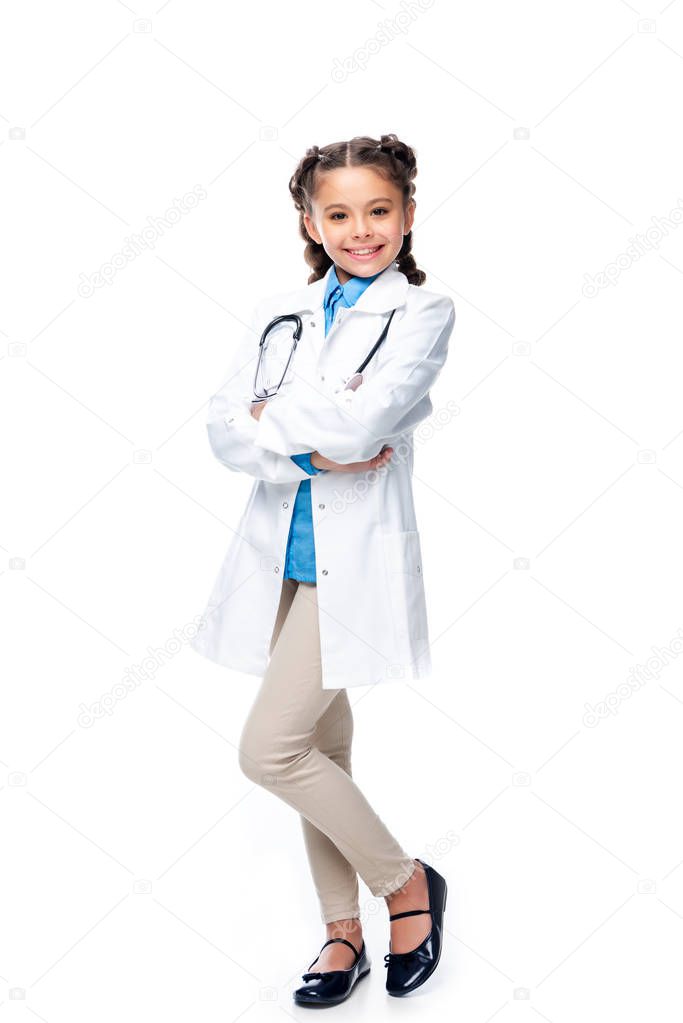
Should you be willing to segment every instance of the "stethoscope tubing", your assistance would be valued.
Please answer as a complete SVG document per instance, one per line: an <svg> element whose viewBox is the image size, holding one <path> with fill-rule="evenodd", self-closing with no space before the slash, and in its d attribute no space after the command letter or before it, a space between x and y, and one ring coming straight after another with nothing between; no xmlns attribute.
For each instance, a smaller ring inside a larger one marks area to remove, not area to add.
<svg viewBox="0 0 683 1023"><path fill-rule="evenodd" d="M256 370L254 382L254 394L256 394L256 384L262 356L264 342L269 332L283 322L290 321L294 322L293 342L289 357L282 378L284 378L302 333L303 327L301 318L297 313L283 314L276 317L266 326L259 341L259 359ZM380 346L386 338L390 324L396 309L393 309L379 337L356 371L354 375L361 374ZM256 396L254 401L258 402L266 400L274 395ZM283 381L281 380L275 394Z"/></svg>

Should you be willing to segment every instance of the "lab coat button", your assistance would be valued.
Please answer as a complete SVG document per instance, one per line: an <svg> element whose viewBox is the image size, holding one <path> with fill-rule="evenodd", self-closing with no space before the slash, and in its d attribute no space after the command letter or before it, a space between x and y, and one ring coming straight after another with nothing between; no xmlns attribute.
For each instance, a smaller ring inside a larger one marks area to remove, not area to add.
<svg viewBox="0 0 683 1023"><path fill-rule="evenodd" d="M279 566L275 566L274 571L276 573L280 572L279 571Z"/></svg>
<svg viewBox="0 0 683 1023"><path fill-rule="evenodd" d="M230 423L234 421L234 417L232 417L227 421Z"/></svg>
<svg viewBox="0 0 683 1023"><path fill-rule="evenodd" d="M288 502L284 501L286 502L283 502L282 507L286 509L288 506Z"/></svg>
<svg viewBox="0 0 683 1023"><path fill-rule="evenodd" d="M322 569L322 575L326 575L328 574L328 570L326 569Z"/></svg>
<svg viewBox="0 0 683 1023"><path fill-rule="evenodd" d="M310 321L309 326L313 328L317 325L315 323L314 321Z"/></svg>
<svg viewBox="0 0 683 1023"><path fill-rule="evenodd" d="M319 509L323 509L325 508L325 504L323 503L321 503L318 505Z"/></svg>
<svg viewBox="0 0 683 1023"><path fill-rule="evenodd" d="M421 572L421 568L419 564L417 567L417 572L419 573Z"/></svg>

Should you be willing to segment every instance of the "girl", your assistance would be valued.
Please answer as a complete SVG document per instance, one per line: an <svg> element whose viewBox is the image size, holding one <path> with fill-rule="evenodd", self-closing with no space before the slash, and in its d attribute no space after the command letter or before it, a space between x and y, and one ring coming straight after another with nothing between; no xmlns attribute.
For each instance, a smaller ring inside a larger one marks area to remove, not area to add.
<svg viewBox="0 0 683 1023"><path fill-rule="evenodd" d="M411 485L414 427L432 411L429 390L444 365L455 317L450 298L421 288L425 278L411 254L416 164L414 151L392 134L376 140L365 136L308 150L289 183L311 272L304 290L275 296L258 305L228 381L211 402L207 425L213 452L228 468L255 476L252 494L220 573L193 647L219 663L264 676L239 739L239 764L245 775L299 812L307 856L328 938L293 996L298 1005L329 1005L345 1000L370 967L358 910L358 874L389 909L390 951L385 957L387 992L401 996L423 984L439 964L447 882L430 864L408 855L364 797L351 775L352 714L346 688L355 685L428 676L431 668L419 542ZM303 332L273 396L257 390L257 341L273 318L297 311ZM380 343L361 374L348 375L381 337Z"/></svg>

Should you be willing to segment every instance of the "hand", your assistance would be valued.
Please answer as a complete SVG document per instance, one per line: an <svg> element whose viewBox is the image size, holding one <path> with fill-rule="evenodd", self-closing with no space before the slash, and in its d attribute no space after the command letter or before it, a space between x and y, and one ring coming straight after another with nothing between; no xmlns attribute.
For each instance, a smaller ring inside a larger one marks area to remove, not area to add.
<svg viewBox="0 0 683 1023"><path fill-rule="evenodd" d="M252 402L250 409L250 413L255 419L259 420L263 410L265 408L268 399L260 402Z"/></svg>
<svg viewBox="0 0 683 1023"><path fill-rule="evenodd" d="M335 462L327 458L316 451L311 454L311 463L315 468L326 469L331 471L360 473L372 469L378 469L389 463L394 449L385 445L377 455L368 460L357 462L344 464Z"/></svg>

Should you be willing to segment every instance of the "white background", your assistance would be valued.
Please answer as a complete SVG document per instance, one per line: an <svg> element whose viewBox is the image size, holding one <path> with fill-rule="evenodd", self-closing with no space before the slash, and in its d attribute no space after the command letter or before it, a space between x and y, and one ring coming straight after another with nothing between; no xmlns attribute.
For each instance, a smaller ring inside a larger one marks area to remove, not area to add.
<svg viewBox="0 0 683 1023"><path fill-rule="evenodd" d="M287 182L307 146L394 131L419 154L413 251L430 288L453 297L457 318L447 365L433 392L433 429L416 442L415 486L432 636L433 679L354 691L354 777L407 850L436 867L449 881L443 959L432 979L402 1003L385 995L382 957L388 949L387 907L361 884L361 907L373 972L335 1018L409 1014L466 1021L678 1020L683 929L683 827L681 823L683 416L681 378L683 3L543 2L225 4L171 0L162 5L68 2L4 4L0 48L2 502L0 524L4 680L0 724L3 936L0 951L0 1009L5 1020L274 1020L301 1015L290 995L325 938L295 814L238 772L236 742L259 680L218 667L171 638L201 612L252 483L212 459L203 417L255 301L302 285L309 273ZM89 295L82 285L197 186L207 195ZM80 715L165 646L169 656L89 726ZM605 700L611 713L585 716ZM585 287L607 271L611 284Z"/></svg>

